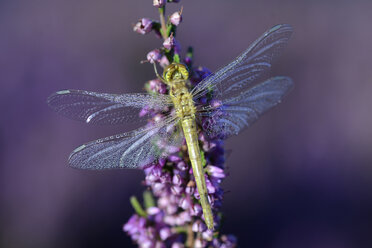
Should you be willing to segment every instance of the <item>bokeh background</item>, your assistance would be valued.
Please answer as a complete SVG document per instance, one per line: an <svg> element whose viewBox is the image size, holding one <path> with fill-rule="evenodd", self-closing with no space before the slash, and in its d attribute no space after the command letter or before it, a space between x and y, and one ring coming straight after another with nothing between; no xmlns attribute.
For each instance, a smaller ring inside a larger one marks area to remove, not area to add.
<svg viewBox="0 0 372 248"><path fill-rule="evenodd" d="M268 28L279 23L288 23L294 26L295 33L283 56L275 63L273 74L291 76L296 84L294 91L277 107L264 116L248 130L226 142L226 148L232 152L227 161L229 176L223 184L226 192L223 209L225 214L224 232L238 235L240 247L271 248L355 248L372 247L372 33L372 2L359 0L329 0L321 1L293 0L277 1L273 0L225 1L220 0L188 1L170 5L169 14L184 5L184 20L179 29L178 38L184 48L192 44L195 49L196 63L214 70L228 63ZM128 200L131 195L141 195L143 174L140 170L103 171L103 172L74 170L67 166L67 155L77 146L87 141L123 131L122 127L90 126L61 117L47 108L46 97L53 92L68 88L117 93L142 91L143 84L154 77L151 65L139 63L149 51L162 45L153 34L142 36L132 32L132 25L141 17L157 18L157 13L150 0L125 1L121 0L0 0L0 9L0 247L54 247L132 247L131 241L121 229L133 211Z"/></svg>

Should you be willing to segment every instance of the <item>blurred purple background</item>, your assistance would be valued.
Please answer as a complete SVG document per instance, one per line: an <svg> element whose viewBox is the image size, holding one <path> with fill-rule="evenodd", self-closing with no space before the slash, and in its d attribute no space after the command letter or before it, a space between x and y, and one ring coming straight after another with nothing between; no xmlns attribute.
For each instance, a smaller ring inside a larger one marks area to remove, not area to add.
<svg viewBox="0 0 372 248"><path fill-rule="evenodd" d="M228 63L268 28L278 23L288 23L294 26L295 33L286 51L274 67L273 74L291 76L296 84L295 90L276 108L264 116L250 129L226 142L226 148L232 151L227 163L230 175L225 181L226 194L223 208L225 213L224 232L238 235L240 247L271 248L350 248L371 247L372 243L372 60L372 1L314 1L298 0L276 1L272 0L224 1L182 1L169 7L171 12L184 5L184 20L179 29L178 38L183 46L194 45L197 63L214 70ZM67 166L67 157L73 149L84 142L122 131L122 127L90 126L67 119L51 111L46 104L46 97L54 91L68 88L117 93L142 91L144 82L155 77L151 65L139 63L151 49L159 47L162 43L152 35L141 36L132 32L132 25L141 17L157 18L156 9L152 8L152 1L84 0L1 0L0 5L0 108L1 112L0 133L0 247L129 247L132 241L120 230L133 211L128 201L132 194L140 195L144 188L140 184L144 177L142 171L132 170L106 171L102 172L73 170Z"/></svg>

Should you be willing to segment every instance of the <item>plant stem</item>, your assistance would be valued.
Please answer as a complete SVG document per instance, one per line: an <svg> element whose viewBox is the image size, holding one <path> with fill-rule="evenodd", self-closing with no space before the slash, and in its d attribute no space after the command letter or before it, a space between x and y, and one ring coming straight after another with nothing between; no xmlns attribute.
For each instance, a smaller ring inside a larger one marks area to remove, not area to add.
<svg viewBox="0 0 372 248"><path fill-rule="evenodd" d="M161 33L164 40L166 40L168 38L167 31L167 27L165 21L165 7L160 7L162 8L159 8L160 19L161 27Z"/></svg>
<svg viewBox="0 0 372 248"><path fill-rule="evenodd" d="M192 225L190 225L192 224L188 225L187 230L187 239L185 244L187 248L191 248L194 247L194 233L192 229Z"/></svg>

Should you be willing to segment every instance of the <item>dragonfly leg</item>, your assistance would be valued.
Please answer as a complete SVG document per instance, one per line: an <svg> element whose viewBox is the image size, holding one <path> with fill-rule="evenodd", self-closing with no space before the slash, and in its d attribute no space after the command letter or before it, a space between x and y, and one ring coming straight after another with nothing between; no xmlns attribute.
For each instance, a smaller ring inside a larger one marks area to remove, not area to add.
<svg viewBox="0 0 372 248"><path fill-rule="evenodd" d="M157 68L155 63L153 63L155 73L158 79L162 81L163 83L167 84L166 80L159 75L157 71Z"/></svg>

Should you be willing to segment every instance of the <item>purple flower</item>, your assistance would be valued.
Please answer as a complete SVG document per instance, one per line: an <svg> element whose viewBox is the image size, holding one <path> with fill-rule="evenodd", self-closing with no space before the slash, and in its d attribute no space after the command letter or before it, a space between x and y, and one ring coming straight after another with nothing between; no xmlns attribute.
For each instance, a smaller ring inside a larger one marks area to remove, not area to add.
<svg viewBox="0 0 372 248"><path fill-rule="evenodd" d="M191 215L186 211L182 212L178 215L178 218L176 218L176 224L181 226L182 225L183 225L191 221Z"/></svg>
<svg viewBox="0 0 372 248"><path fill-rule="evenodd" d="M202 221L198 220L197 221L196 220L192 226L192 230L197 233L201 233L206 230L207 230L207 227L206 226Z"/></svg>
<svg viewBox="0 0 372 248"><path fill-rule="evenodd" d="M219 178L224 178L226 176L223 169L216 166L210 165L207 166L207 171L212 177Z"/></svg>
<svg viewBox="0 0 372 248"><path fill-rule="evenodd" d="M137 22L133 28L134 31L140 34L146 34L150 32L152 30L153 22L151 19L146 18L142 18Z"/></svg>
<svg viewBox="0 0 372 248"><path fill-rule="evenodd" d="M179 53L181 49L179 42L172 36L174 35L172 35L166 39L163 43L164 48L168 49L166 50L171 50L173 48L175 53Z"/></svg>
<svg viewBox="0 0 372 248"><path fill-rule="evenodd" d="M177 162L181 161L181 158L179 156L175 155L170 155L169 158L170 161L173 162Z"/></svg>
<svg viewBox="0 0 372 248"><path fill-rule="evenodd" d="M173 184L177 186L181 186L182 182L183 184L181 176L177 174L175 175L174 175L172 180Z"/></svg>
<svg viewBox="0 0 372 248"><path fill-rule="evenodd" d="M163 43L164 48L168 49L166 50L171 50L173 47L175 43L175 40L172 34L171 36L166 39Z"/></svg>
<svg viewBox="0 0 372 248"><path fill-rule="evenodd" d="M140 111L139 116L142 117L148 114L149 113L149 109L147 106L145 107Z"/></svg>
<svg viewBox="0 0 372 248"><path fill-rule="evenodd" d="M202 212L202 207L198 204L194 204L190 210L190 214L193 216L200 216Z"/></svg>
<svg viewBox="0 0 372 248"><path fill-rule="evenodd" d="M162 240L166 240L168 238L172 235L171 231L169 227L165 227L161 229L160 229L159 233L160 237Z"/></svg>
<svg viewBox="0 0 372 248"><path fill-rule="evenodd" d="M155 80L150 80L149 83L149 87L151 91L157 93L162 94L166 94L167 90L167 86L162 82L158 79L153 79Z"/></svg>
<svg viewBox="0 0 372 248"><path fill-rule="evenodd" d="M181 50L181 48L180 43L176 40L174 40L174 45L173 46L175 53L179 54Z"/></svg>
<svg viewBox="0 0 372 248"><path fill-rule="evenodd" d="M207 77L211 74L211 71L208 69L204 67L198 66L200 67L194 68L195 76L197 77L193 78L194 81L195 79L197 83L198 82Z"/></svg>
<svg viewBox="0 0 372 248"><path fill-rule="evenodd" d="M208 241L212 241L213 237L213 231L208 229L209 230L205 230L202 234L203 239Z"/></svg>
<svg viewBox="0 0 372 248"><path fill-rule="evenodd" d="M161 210L157 207L150 207L147 209L147 213L150 215L155 215L159 213L160 213Z"/></svg>
<svg viewBox="0 0 372 248"><path fill-rule="evenodd" d="M183 197L185 198L181 198L179 205L182 208L186 210L190 208L192 205L191 199L188 197Z"/></svg>
<svg viewBox="0 0 372 248"><path fill-rule="evenodd" d="M145 226L146 221L145 218L141 217L140 217L137 215L133 215L129 220L123 227L123 229L126 233L127 231L129 235L131 235L133 240L137 240L141 239L143 235L146 231Z"/></svg>
<svg viewBox="0 0 372 248"><path fill-rule="evenodd" d="M172 186L171 188L171 192L176 195L180 195L183 191L183 188L178 186Z"/></svg>
<svg viewBox="0 0 372 248"><path fill-rule="evenodd" d="M213 194L217 191L216 188L212 183L206 175L206 183L208 194Z"/></svg>
<svg viewBox="0 0 372 248"><path fill-rule="evenodd" d="M169 19L172 24L176 26L178 26L182 20L182 15L181 11L176 11L178 12L175 12L171 15Z"/></svg>
<svg viewBox="0 0 372 248"><path fill-rule="evenodd" d="M162 58L161 58L159 63L163 68L169 65L170 64L169 61L166 56L162 56Z"/></svg>
<svg viewBox="0 0 372 248"><path fill-rule="evenodd" d="M231 235L222 235L221 240L224 243L221 246L221 248L232 248L236 247L237 240L235 236Z"/></svg>
<svg viewBox="0 0 372 248"><path fill-rule="evenodd" d="M164 6L166 2L165 0L153 0L153 6L158 7L159 8Z"/></svg>
<svg viewBox="0 0 372 248"><path fill-rule="evenodd" d="M177 163L177 168L183 171L185 171L189 168L187 164L183 161L181 161Z"/></svg>
<svg viewBox="0 0 372 248"><path fill-rule="evenodd" d="M206 247L206 243L203 239L199 238L197 238L194 243L194 248L202 248Z"/></svg>
<svg viewBox="0 0 372 248"><path fill-rule="evenodd" d="M150 51L147 55L147 60L152 64L156 62L159 62L162 56L161 55L160 51L157 49Z"/></svg>
<svg viewBox="0 0 372 248"><path fill-rule="evenodd" d="M172 244L171 248L184 248L185 247L182 243L178 242L176 242Z"/></svg>

